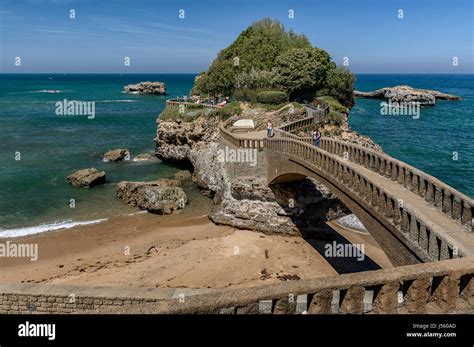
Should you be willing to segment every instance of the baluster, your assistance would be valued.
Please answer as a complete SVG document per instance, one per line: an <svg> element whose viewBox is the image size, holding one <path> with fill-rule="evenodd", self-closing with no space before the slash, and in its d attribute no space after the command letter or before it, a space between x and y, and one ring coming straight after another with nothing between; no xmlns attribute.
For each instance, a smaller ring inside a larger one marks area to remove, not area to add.
<svg viewBox="0 0 474 347"><path fill-rule="evenodd" d="M402 185L403 185L404 181L404 168L397 164L398 170L398 183Z"/></svg>
<svg viewBox="0 0 474 347"><path fill-rule="evenodd" d="M445 191L443 197L443 202L442 211L447 214L450 215L451 215L452 207L452 195L449 191Z"/></svg>
<svg viewBox="0 0 474 347"><path fill-rule="evenodd" d="M468 203L465 201L463 201L463 205L462 212L461 220L462 224L465 224L471 227L472 229L472 206ZM472 231L472 230L473 229L469 230Z"/></svg>

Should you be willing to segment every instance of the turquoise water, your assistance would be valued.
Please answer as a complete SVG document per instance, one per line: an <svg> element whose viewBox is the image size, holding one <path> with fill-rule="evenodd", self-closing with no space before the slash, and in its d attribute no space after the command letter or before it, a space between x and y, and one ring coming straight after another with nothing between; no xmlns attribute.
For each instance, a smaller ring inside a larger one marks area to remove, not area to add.
<svg viewBox="0 0 474 347"><path fill-rule="evenodd" d="M135 213L137 209L128 206L115 198L115 184L122 180L149 180L172 176L177 169L162 162L142 163L127 161L116 163L103 163L102 154L111 148L129 148L133 155L153 151L157 116L165 106L165 99L188 93L194 81L194 74L0 74L0 236L8 234L4 229L15 229L15 234L37 232L40 224L57 224L70 226L72 222L97 220L123 213ZM416 120L409 116L380 116L380 100L358 99L350 114L350 125L359 133L369 136L382 146L386 152L431 174L469 195L474 195L474 177L473 173L474 147L473 135L474 76L357 75L357 89L366 91L399 84L408 84L415 87L435 89L462 96L464 101L439 101L435 107L421 110L421 118ZM95 167L106 171L109 184L88 189L74 188L64 178L77 169ZM59 116L55 114L55 102L65 99L96 102L96 117L90 120L85 116ZM130 95L122 93L124 85L146 80L166 82L169 96ZM197 202L199 193L188 186L188 195L195 196ZM70 209L70 199L75 199L76 207ZM458 161L452 160L453 152L458 152ZM20 152L21 160L15 160L15 152ZM60 93L50 93L46 90L60 90Z"/></svg>
<svg viewBox="0 0 474 347"><path fill-rule="evenodd" d="M461 101L437 101L434 107L421 109L420 118L416 119L409 115L389 116L380 114L380 100L364 99L356 99L356 104L350 113L349 121L352 128L361 134L369 136L376 142L381 145L388 154L412 165L438 178L467 195L474 196L474 75L356 75L356 89L363 91L369 91L388 86L406 84L416 88L433 89L463 97ZM453 160L453 152L457 152L458 160Z"/></svg>
<svg viewBox="0 0 474 347"><path fill-rule="evenodd" d="M150 180L173 175L175 168L161 162L145 163L126 161L118 163L106 163L102 161L103 153L112 148L129 148L132 156L145 152L153 152L157 116L165 106L165 99L188 93L194 81L194 75L168 74L155 75L151 74L130 75L110 74L60 74L1 74L0 82L0 229L8 229L70 221L86 221L109 217L121 213L132 213L138 210L128 206L114 197L116 183L123 180ZM88 189L75 188L66 182L66 176L75 171L86 167L95 167L106 172L109 184ZM95 119L89 119L85 116L58 116L55 112L55 103L64 99L96 102ZM122 94L124 85L146 80L166 82L168 89L168 96L153 96ZM70 199L75 199L76 207L70 208ZM21 160L15 160L15 152L20 152ZM60 90L60 93L50 93L45 90Z"/></svg>

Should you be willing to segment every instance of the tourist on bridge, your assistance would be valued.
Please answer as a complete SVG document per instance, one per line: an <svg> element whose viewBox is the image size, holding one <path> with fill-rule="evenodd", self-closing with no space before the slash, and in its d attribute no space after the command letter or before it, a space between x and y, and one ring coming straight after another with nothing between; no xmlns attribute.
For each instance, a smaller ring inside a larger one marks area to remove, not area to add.
<svg viewBox="0 0 474 347"><path fill-rule="evenodd" d="M312 135L313 139L313 145L319 147L320 147L320 143L321 133L318 128L315 128L313 131Z"/></svg>
<svg viewBox="0 0 474 347"><path fill-rule="evenodd" d="M268 121L267 124L267 137L273 137L273 126L271 121Z"/></svg>

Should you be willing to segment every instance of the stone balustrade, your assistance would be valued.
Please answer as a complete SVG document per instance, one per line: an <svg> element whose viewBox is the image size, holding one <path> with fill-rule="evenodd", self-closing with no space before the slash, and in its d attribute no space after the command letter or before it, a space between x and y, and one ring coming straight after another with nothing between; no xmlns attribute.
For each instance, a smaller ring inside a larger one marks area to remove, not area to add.
<svg viewBox="0 0 474 347"><path fill-rule="evenodd" d="M254 287L233 289L132 288L119 288L33 284L0 285L0 314L11 313L115 313L186 314L193 313L250 314L364 314L391 313L474 313L474 261L472 257L437 262L404 266L394 268L324 277L267 284Z"/></svg>
<svg viewBox="0 0 474 347"><path fill-rule="evenodd" d="M234 314L332 314L403 313L442 313L459 312L468 313L474 311L474 263L472 257L439 262L404 266L395 268L294 281L240 289L227 289L187 298L182 303L165 301L158 304L158 311L164 313L211 313Z"/></svg>
<svg viewBox="0 0 474 347"><path fill-rule="evenodd" d="M298 120L288 123L282 125L277 128L278 129L282 131L290 133L305 127L311 126L315 124L315 119L313 116L309 116L302 119Z"/></svg>
<svg viewBox="0 0 474 347"><path fill-rule="evenodd" d="M344 158L389 178L422 197L428 202L464 226L468 231L473 232L474 226L473 222L474 206L474 200L434 177L416 168L380 152L355 144L331 138L321 137L321 149ZM297 130L314 124L314 117L306 117L306 118L282 125L274 130L276 137L285 138L311 143L311 137L299 137L291 133ZM262 149L265 145L265 140L251 139L239 139L221 126L220 133L236 146L248 148L257 148Z"/></svg>
<svg viewBox="0 0 474 347"><path fill-rule="evenodd" d="M429 217L420 212L410 204L400 204L400 198L384 186L377 184L361 171L357 170L358 166L353 164L349 165L350 161L330 152L311 145L307 143L289 138L275 138L267 140L267 156L272 159L272 155L283 156L298 164L322 175L344 187L344 191L362 199L363 203L385 219L387 225L390 225L397 230L399 234L419 258L425 261L436 261L471 255L473 246L472 241L467 245L450 230L448 232L431 221ZM280 171L277 167L269 167L269 172Z"/></svg>
<svg viewBox="0 0 474 347"><path fill-rule="evenodd" d="M264 139L254 138L241 138L233 134L222 126L219 126L220 135L227 141L237 147L246 148L255 148L259 150L262 150L265 146L265 141Z"/></svg>
<svg viewBox="0 0 474 347"><path fill-rule="evenodd" d="M387 155L362 146L330 138L321 138L321 148L327 152L341 156L375 172L386 177L390 178L420 196L446 214L466 227L471 233L473 230L473 224L472 220L473 216L474 200L451 187L432 176L418 169Z"/></svg>
<svg viewBox="0 0 474 347"><path fill-rule="evenodd" d="M284 138L288 138L296 140L301 141L308 143L312 143L312 137L301 137L285 131L283 131L279 129L274 129L275 137Z"/></svg>

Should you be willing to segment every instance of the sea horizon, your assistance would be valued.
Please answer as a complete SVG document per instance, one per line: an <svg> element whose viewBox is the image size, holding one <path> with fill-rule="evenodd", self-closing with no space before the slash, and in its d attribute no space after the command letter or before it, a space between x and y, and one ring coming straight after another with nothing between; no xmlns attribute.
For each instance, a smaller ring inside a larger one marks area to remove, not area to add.
<svg viewBox="0 0 474 347"><path fill-rule="evenodd" d="M138 74L136 75L145 74L158 74L162 75L171 74L197 75L201 72L199 71L197 72L0 72L0 75L5 74L9 75L14 74L42 74L46 75L51 74L105 74L103 75L112 74L117 74L121 75L128 74ZM425 75L474 75L474 72L468 72L470 73L462 72L453 72L425 73L416 73L402 72L398 73L394 72L379 73L375 72L358 72L350 71L355 75L418 75L422 76Z"/></svg>

